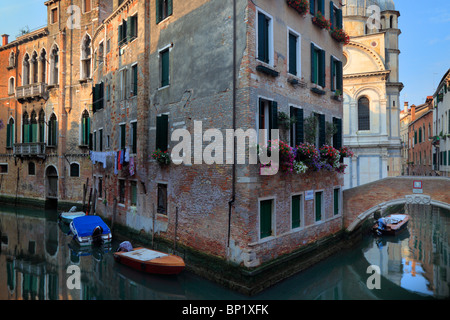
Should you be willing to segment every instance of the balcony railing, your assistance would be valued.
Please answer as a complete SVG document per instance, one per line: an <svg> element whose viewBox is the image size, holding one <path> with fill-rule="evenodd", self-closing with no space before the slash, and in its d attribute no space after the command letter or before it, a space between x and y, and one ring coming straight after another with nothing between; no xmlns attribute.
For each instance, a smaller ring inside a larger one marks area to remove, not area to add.
<svg viewBox="0 0 450 320"><path fill-rule="evenodd" d="M14 147L14 155L21 157L45 157L45 143L33 142L35 143L29 143L15 144Z"/></svg>
<svg viewBox="0 0 450 320"><path fill-rule="evenodd" d="M16 88L16 99L20 101L21 100L31 100L35 99L38 100L42 98L43 99L47 99L48 95L47 87L46 83L33 83L35 84L31 84Z"/></svg>

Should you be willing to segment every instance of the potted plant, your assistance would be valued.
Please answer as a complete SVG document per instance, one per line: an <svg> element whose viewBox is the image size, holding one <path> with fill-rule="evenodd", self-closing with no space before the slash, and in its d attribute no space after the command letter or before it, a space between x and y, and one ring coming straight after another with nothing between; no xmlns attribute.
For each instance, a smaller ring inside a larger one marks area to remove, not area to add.
<svg viewBox="0 0 450 320"><path fill-rule="evenodd" d="M334 28L336 29L331 30L331 35L335 40L344 44L345 45L346 45L350 42L350 38L348 34L342 29L338 28Z"/></svg>
<svg viewBox="0 0 450 320"><path fill-rule="evenodd" d="M337 88L332 96L333 99L338 101L342 101L342 92L339 90Z"/></svg>
<svg viewBox="0 0 450 320"><path fill-rule="evenodd" d="M327 20L324 16L319 10L313 18L312 17L312 22L316 25L322 29L330 30L331 26L331 24L330 20Z"/></svg>
<svg viewBox="0 0 450 320"><path fill-rule="evenodd" d="M309 9L309 1L307 0L288 0L286 1L288 5L288 6L292 8L298 12L299 14L305 16Z"/></svg>
<svg viewBox="0 0 450 320"><path fill-rule="evenodd" d="M152 158L156 160L161 166L165 166L170 164L171 160L170 157L170 153L169 155L168 151L164 151L164 152L159 149L156 149L152 154Z"/></svg>

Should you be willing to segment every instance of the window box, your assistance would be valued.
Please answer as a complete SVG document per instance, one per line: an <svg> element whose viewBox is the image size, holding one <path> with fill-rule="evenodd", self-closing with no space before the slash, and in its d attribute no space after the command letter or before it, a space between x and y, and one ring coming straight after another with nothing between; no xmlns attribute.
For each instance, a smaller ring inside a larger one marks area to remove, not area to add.
<svg viewBox="0 0 450 320"><path fill-rule="evenodd" d="M336 28L332 30L331 31L331 35L336 41L345 44L343 45L347 45L350 41L350 39L349 35L342 29Z"/></svg>
<svg viewBox="0 0 450 320"><path fill-rule="evenodd" d="M312 16L312 22L317 26L322 29L330 30L331 24L330 20L327 20L319 10L313 18Z"/></svg>
<svg viewBox="0 0 450 320"><path fill-rule="evenodd" d="M273 77L278 77L280 73L275 70L268 67L262 65L258 65L256 68L256 70L263 73Z"/></svg>
<svg viewBox="0 0 450 320"><path fill-rule="evenodd" d="M326 92L323 90L316 87L314 87L310 89L313 93L315 93L319 95L325 95Z"/></svg>
<svg viewBox="0 0 450 320"><path fill-rule="evenodd" d="M309 9L309 1L307 0L287 0L287 5L297 11L300 15L305 16Z"/></svg>

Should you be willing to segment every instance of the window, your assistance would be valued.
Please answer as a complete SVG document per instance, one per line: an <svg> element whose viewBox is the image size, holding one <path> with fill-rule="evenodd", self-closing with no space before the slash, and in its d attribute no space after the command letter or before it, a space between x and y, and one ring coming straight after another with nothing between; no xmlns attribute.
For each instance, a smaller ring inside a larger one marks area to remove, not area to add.
<svg viewBox="0 0 450 320"><path fill-rule="evenodd" d="M29 117L27 112L24 112L22 122L22 143L28 143L30 142L29 137L30 139L30 126Z"/></svg>
<svg viewBox="0 0 450 320"><path fill-rule="evenodd" d="M271 129L278 129L278 106L277 102L267 100L260 98L259 101L259 110L258 119L259 117L258 126L258 130L264 130L266 144L271 138ZM258 136L259 138L259 133Z"/></svg>
<svg viewBox="0 0 450 320"><path fill-rule="evenodd" d="M103 179L102 177L98 177L97 187L98 189L98 198L103 198Z"/></svg>
<svg viewBox="0 0 450 320"><path fill-rule="evenodd" d="M93 111L94 113L98 111L99 110L103 109L104 101L104 83L102 82L93 87Z"/></svg>
<svg viewBox="0 0 450 320"><path fill-rule="evenodd" d="M0 164L0 174L7 174L8 172L8 164Z"/></svg>
<svg viewBox="0 0 450 320"><path fill-rule="evenodd" d="M310 12L312 15L316 15L318 11L319 11L324 14L325 13L324 8L325 10L325 4L324 0L310 0Z"/></svg>
<svg viewBox="0 0 450 320"><path fill-rule="evenodd" d="M90 79L91 77L91 57L92 53L91 46L91 40L90 36L86 34L83 39L81 49L81 70L80 75L82 80L85 79Z"/></svg>
<svg viewBox="0 0 450 320"><path fill-rule="evenodd" d="M104 60L104 45L103 40L99 45L97 56L98 61L99 65L103 64Z"/></svg>
<svg viewBox="0 0 450 320"><path fill-rule="evenodd" d="M86 13L91 11L91 0L83 0L83 13Z"/></svg>
<svg viewBox="0 0 450 320"><path fill-rule="evenodd" d="M53 24L57 22L58 20L58 10L57 8L53 8L52 10L51 8L51 24Z"/></svg>
<svg viewBox="0 0 450 320"><path fill-rule="evenodd" d="M48 82L47 81L47 74L46 69L47 71L47 65L46 50L44 49L42 49L39 59L40 67L40 77L39 82L44 83Z"/></svg>
<svg viewBox="0 0 450 320"><path fill-rule="evenodd" d="M25 86L30 84L30 58L28 54L29 53L26 53L23 60L23 66L22 73L23 71L22 80L22 85Z"/></svg>
<svg viewBox="0 0 450 320"><path fill-rule="evenodd" d="M14 120L11 118L8 123L7 125L6 134L6 147L8 148L12 148L14 144Z"/></svg>
<svg viewBox="0 0 450 320"><path fill-rule="evenodd" d="M133 16L128 18L129 22L128 31L127 38L128 36L128 41L132 41L138 37L138 18L137 14Z"/></svg>
<svg viewBox="0 0 450 320"><path fill-rule="evenodd" d="M167 215L167 184L158 184L157 191L157 211L158 213Z"/></svg>
<svg viewBox="0 0 450 320"><path fill-rule="evenodd" d="M370 105L369 100L367 97L363 97L358 100L358 130L370 130Z"/></svg>
<svg viewBox="0 0 450 320"><path fill-rule="evenodd" d="M119 202L120 204L124 204L125 202L125 180L121 179L119 179Z"/></svg>
<svg viewBox="0 0 450 320"><path fill-rule="evenodd" d="M131 152L132 154L136 154L137 152L137 121L131 123Z"/></svg>
<svg viewBox="0 0 450 320"><path fill-rule="evenodd" d="M266 200L260 201L260 234L260 239L261 239L272 236L273 235L272 224L273 199L269 199L271 200Z"/></svg>
<svg viewBox="0 0 450 320"><path fill-rule="evenodd" d="M36 112L33 110L31 114L30 121L30 128L29 135L30 133L29 142L33 143L37 142L38 134L38 125L36 116Z"/></svg>
<svg viewBox="0 0 450 320"><path fill-rule="evenodd" d="M301 74L300 69L301 64L300 53L300 39L299 35L290 31L288 34L288 72L293 75L297 76Z"/></svg>
<svg viewBox="0 0 450 320"><path fill-rule="evenodd" d="M120 148L121 150L125 149L126 145L126 125L124 124L120 124Z"/></svg>
<svg viewBox="0 0 450 320"><path fill-rule="evenodd" d="M127 90L127 70L126 68L122 70L121 70L119 74L119 92L120 98L119 96L120 101L124 100L128 97L126 92Z"/></svg>
<svg viewBox="0 0 450 320"><path fill-rule="evenodd" d="M316 117L316 131L317 133L315 139L316 137L315 144L318 149L319 148L326 144L326 126L325 115L323 114L313 113L314 117Z"/></svg>
<svg viewBox="0 0 450 320"><path fill-rule="evenodd" d="M156 22L157 24L171 15L172 15L173 11L173 0L156 0Z"/></svg>
<svg viewBox="0 0 450 320"><path fill-rule="evenodd" d="M83 146L87 146L89 145L90 133L90 121L89 112L86 110L84 110L82 115L81 132L81 145Z"/></svg>
<svg viewBox="0 0 450 320"><path fill-rule="evenodd" d="M9 68L14 68L15 66L15 54L12 50L9 57Z"/></svg>
<svg viewBox="0 0 450 320"><path fill-rule="evenodd" d="M330 1L330 14L331 30L336 29L342 29L342 10L337 8L334 4L333 1Z"/></svg>
<svg viewBox="0 0 450 320"><path fill-rule="evenodd" d="M110 39L108 39L106 45L106 53L109 53L111 49L111 43Z"/></svg>
<svg viewBox="0 0 450 320"><path fill-rule="evenodd" d="M31 71L30 83L38 83L38 56L36 51L34 51L32 55L31 62L31 66L30 73Z"/></svg>
<svg viewBox="0 0 450 320"><path fill-rule="evenodd" d="M315 193L315 221L317 222L322 220L323 212L323 192L320 191Z"/></svg>
<svg viewBox="0 0 450 320"><path fill-rule="evenodd" d="M8 86L8 94L11 95L15 93L15 81L14 77L12 77L9 79Z"/></svg>
<svg viewBox="0 0 450 320"><path fill-rule="evenodd" d="M257 39L257 58L261 61L269 64L273 64L273 55L272 51L273 45L272 20L269 16L259 11L258 10L257 31L258 32Z"/></svg>
<svg viewBox="0 0 450 320"><path fill-rule="evenodd" d="M136 206L137 204L137 185L136 181L131 181L130 184L130 202L131 206Z"/></svg>
<svg viewBox="0 0 450 320"><path fill-rule="evenodd" d="M122 20L122 24L118 26L118 45L119 47L128 43L127 30L127 22L126 20Z"/></svg>
<svg viewBox="0 0 450 320"><path fill-rule="evenodd" d="M103 129L99 129L99 151L102 152L103 150Z"/></svg>
<svg viewBox="0 0 450 320"><path fill-rule="evenodd" d="M138 90L138 67L137 65L133 65L132 68L132 75L131 82L132 80L131 87L131 92L132 96L137 96Z"/></svg>
<svg viewBox="0 0 450 320"><path fill-rule="evenodd" d="M156 130L156 149L158 149L162 151L167 151L168 147L168 139L169 129L168 131L169 124L168 115L161 115L157 117Z"/></svg>
<svg viewBox="0 0 450 320"><path fill-rule="evenodd" d="M417 142L421 143L422 141L422 128L419 128L419 141Z"/></svg>
<svg viewBox="0 0 450 320"><path fill-rule="evenodd" d="M343 90L343 66L342 62L332 56L331 57L330 65L331 67L330 73L331 77L331 91L336 91L338 90L341 94Z"/></svg>
<svg viewBox="0 0 450 320"><path fill-rule="evenodd" d="M290 132L290 145L291 147L295 147L304 142L304 113L303 109L298 108L291 106L290 109L290 117L296 119L295 123L291 125Z"/></svg>
<svg viewBox="0 0 450 320"><path fill-rule="evenodd" d="M339 188L335 188L334 191L334 198L333 196L334 202L334 215L336 215L340 214L340 190Z"/></svg>
<svg viewBox="0 0 450 320"><path fill-rule="evenodd" d="M316 46L312 43L311 44L311 82L316 84L322 87L325 87L325 51Z"/></svg>
<svg viewBox="0 0 450 320"><path fill-rule="evenodd" d="M333 122L335 129L336 127L336 132L333 136L333 147L338 150L342 148L342 119L336 118L333 117Z"/></svg>
<svg viewBox="0 0 450 320"><path fill-rule="evenodd" d="M78 163L71 163L70 166L70 177L78 177L80 176L79 172L80 174L80 167Z"/></svg>
<svg viewBox="0 0 450 320"><path fill-rule="evenodd" d="M53 113L50 118L49 122L48 123L48 138L47 142L48 146L56 146L57 144L57 129L58 131L57 124L57 120L55 114Z"/></svg>
<svg viewBox="0 0 450 320"><path fill-rule="evenodd" d="M292 229L298 228L301 226L301 222L303 214L303 202L302 195L296 195L291 197L291 214L292 226L291 224Z"/></svg>
<svg viewBox="0 0 450 320"><path fill-rule="evenodd" d="M169 85L170 83L170 69L169 48L167 48L160 52L160 75L161 73L160 86L161 88Z"/></svg>
<svg viewBox="0 0 450 320"><path fill-rule="evenodd" d="M54 85L59 83L59 49L55 46L51 52L50 59L50 85Z"/></svg>
<svg viewBox="0 0 450 320"><path fill-rule="evenodd" d="M28 165L28 175L33 176L35 175L36 171L35 167L35 163L33 162L29 162Z"/></svg>

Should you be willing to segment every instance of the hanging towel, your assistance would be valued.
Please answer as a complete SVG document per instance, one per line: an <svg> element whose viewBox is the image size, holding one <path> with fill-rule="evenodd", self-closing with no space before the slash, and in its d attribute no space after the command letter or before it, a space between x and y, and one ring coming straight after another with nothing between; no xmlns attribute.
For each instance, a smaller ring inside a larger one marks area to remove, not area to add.
<svg viewBox="0 0 450 320"><path fill-rule="evenodd" d="M118 170L122 170L122 163L121 159L123 160L122 154L122 150L120 150L118 154Z"/></svg>
<svg viewBox="0 0 450 320"><path fill-rule="evenodd" d="M131 157L129 163L129 168L130 176L133 176L135 173L135 168L134 157Z"/></svg>
<svg viewBox="0 0 450 320"><path fill-rule="evenodd" d="M125 155L124 160L125 162L129 162L130 161L130 157L129 148L126 148L125 151Z"/></svg>
<svg viewBox="0 0 450 320"><path fill-rule="evenodd" d="M124 154L125 154L124 150L120 150L120 164L122 165L124 162Z"/></svg>
<svg viewBox="0 0 450 320"><path fill-rule="evenodd" d="M116 152L114 152L114 174L117 175L118 173L118 153Z"/></svg>

